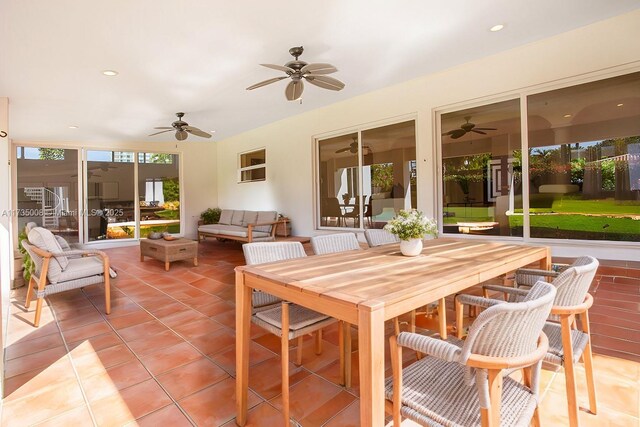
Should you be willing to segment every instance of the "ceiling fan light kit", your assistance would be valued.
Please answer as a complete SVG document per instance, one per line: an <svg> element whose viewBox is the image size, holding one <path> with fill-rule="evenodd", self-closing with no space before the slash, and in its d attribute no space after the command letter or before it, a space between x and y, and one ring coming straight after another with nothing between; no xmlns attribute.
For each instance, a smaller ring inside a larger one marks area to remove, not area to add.
<svg viewBox="0 0 640 427"><path fill-rule="evenodd" d="M288 51L295 59L284 64L284 66L273 64L259 64L265 67L284 72L288 75L273 78L260 82L248 87L247 90L252 90L264 86L289 78L291 79L285 89L285 96L287 100L292 101L300 99L304 90L304 81L324 89L339 91L343 89L346 84L332 77L326 76L338 71L336 67L327 63L308 63L298 59L302 54L304 50L302 46L297 47L293 47Z"/></svg>
<svg viewBox="0 0 640 427"><path fill-rule="evenodd" d="M175 138L179 141L186 140L189 134L205 138L211 138L212 135L197 128L189 125L189 124L181 119L185 113L179 112L175 115L179 118L171 124L171 127L156 127L153 129L160 129L160 131L151 134L148 136L153 136L167 132L174 131L175 129Z"/></svg>

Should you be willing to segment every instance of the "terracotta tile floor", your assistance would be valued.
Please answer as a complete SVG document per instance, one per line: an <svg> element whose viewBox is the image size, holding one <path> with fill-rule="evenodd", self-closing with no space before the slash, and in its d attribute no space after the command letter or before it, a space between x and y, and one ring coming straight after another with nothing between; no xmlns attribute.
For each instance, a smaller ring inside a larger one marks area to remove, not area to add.
<svg viewBox="0 0 640 427"><path fill-rule="evenodd" d="M120 277L113 281L111 316L104 315L103 288L93 287L56 295L47 301L39 329L32 328L33 310L25 311L23 306L24 288L14 292L8 329L2 426L49 425L53 426L86 425L116 426L120 425L231 426L235 424L234 381L234 266L244 263L240 244L208 241L200 245L198 268L186 262L174 262L169 273L164 272L162 263L152 260L139 263L137 247L107 250ZM600 413L596 416L581 412L583 426L640 426L640 269L635 265L619 263L602 267L592 287L596 302L591 315ZM338 385L337 329L328 328L324 335L324 352L320 357L313 354L313 339L305 340L303 367L291 366L291 415L303 426L358 426L358 395L357 342L353 343L353 388L347 389ZM281 425L279 339L254 326L252 333L249 408L249 424L266 426ZM544 425L567 425L563 373L544 371L541 389L543 396L541 414ZM586 404L583 370L579 368L579 401ZM435 319L423 318L421 324L427 328L435 323ZM411 352L405 352L410 363Z"/></svg>

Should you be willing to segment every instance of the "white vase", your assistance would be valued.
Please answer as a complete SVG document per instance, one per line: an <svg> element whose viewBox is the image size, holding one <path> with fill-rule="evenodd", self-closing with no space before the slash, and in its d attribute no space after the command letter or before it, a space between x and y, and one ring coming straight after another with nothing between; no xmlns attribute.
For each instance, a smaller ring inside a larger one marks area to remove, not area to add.
<svg viewBox="0 0 640 427"><path fill-rule="evenodd" d="M402 254L406 256L416 256L420 254L422 250L423 246L422 239L418 238L407 240L401 240L400 245L400 249Z"/></svg>

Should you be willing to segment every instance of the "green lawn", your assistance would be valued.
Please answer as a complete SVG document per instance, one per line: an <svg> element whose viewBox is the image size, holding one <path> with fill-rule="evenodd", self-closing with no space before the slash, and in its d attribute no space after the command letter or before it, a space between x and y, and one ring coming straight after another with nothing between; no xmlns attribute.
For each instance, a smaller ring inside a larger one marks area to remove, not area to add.
<svg viewBox="0 0 640 427"><path fill-rule="evenodd" d="M640 235L640 220L635 220L628 218L619 218L602 216L598 217L578 215L531 215L530 218L531 227L591 232L629 234L636 234ZM511 227L523 226L523 216L515 215L509 218Z"/></svg>

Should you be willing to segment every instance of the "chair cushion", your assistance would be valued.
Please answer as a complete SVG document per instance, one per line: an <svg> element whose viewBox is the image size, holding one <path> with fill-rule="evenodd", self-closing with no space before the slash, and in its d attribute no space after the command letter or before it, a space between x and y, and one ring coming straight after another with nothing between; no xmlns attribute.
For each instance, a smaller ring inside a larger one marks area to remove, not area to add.
<svg viewBox="0 0 640 427"><path fill-rule="evenodd" d="M63 251L71 250L71 248L67 241L62 237L57 235L54 235L55 238Z"/></svg>
<svg viewBox="0 0 640 427"><path fill-rule="evenodd" d="M63 250L53 234L47 229L40 227L35 227L28 233L28 238L30 243L39 248L52 253L61 253ZM63 271L67 266L69 261L68 261L67 257L61 256L59 257L52 257L50 267L51 269L51 264L58 264Z"/></svg>
<svg viewBox="0 0 640 427"><path fill-rule="evenodd" d="M245 212L244 210L244 215L242 225L243 227L247 227L249 224L253 224L256 223L258 213L259 212L246 210Z"/></svg>
<svg viewBox="0 0 640 427"><path fill-rule="evenodd" d="M219 219L218 224L223 224L230 225L231 223L232 218L233 214L233 210L223 209L221 212L221 214Z"/></svg>
<svg viewBox="0 0 640 427"><path fill-rule="evenodd" d="M243 224L244 214L244 210L234 210L231 222L231 225L242 226Z"/></svg>
<svg viewBox="0 0 640 427"><path fill-rule="evenodd" d="M104 267L101 258L96 256L86 256L88 257L74 258L69 259L67 268L60 274L58 282L65 282L81 278L102 274L104 273Z"/></svg>
<svg viewBox="0 0 640 427"><path fill-rule="evenodd" d="M198 227L198 231L202 233L207 233L219 235L225 235L237 237L248 237L248 230L246 227L231 225L211 224L209 225L205 225ZM253 231L252 235L254 238L258 238L269 237L269 233L261 232L257 231Z"/></svg>
<svg viewBox="0 0 640 427"><path fill-rule="evenodd" d="M256 223L261 224L259 223L264 223L273 222L277 220L277 211L259 211L257 217ZM264 226L258 226L253 229L257 231L268 233L272 232L272 225L268 225Z"/></svg>

